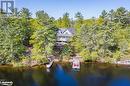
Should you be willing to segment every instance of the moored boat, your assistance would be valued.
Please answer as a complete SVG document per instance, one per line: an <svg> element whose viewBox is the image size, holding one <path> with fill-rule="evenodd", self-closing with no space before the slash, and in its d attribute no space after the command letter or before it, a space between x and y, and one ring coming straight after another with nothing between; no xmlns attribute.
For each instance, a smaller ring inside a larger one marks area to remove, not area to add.
<svg viewBox="0 0 130 86"><path fill-rule="evenodd" d="M73 58L72 67L74 69L80 69L80 62L78 58Z"/></svg>

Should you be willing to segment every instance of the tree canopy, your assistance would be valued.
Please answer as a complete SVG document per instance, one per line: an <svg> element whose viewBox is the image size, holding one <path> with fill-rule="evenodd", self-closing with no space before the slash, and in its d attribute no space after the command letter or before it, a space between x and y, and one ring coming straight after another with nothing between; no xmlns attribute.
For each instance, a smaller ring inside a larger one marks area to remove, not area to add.
<svg viewBox="0 0 130 86"><path fill-rule="evenodd" d="M70 18L69 13L64 13L63 16L58 19L53 18L55 17L48 16L50 15L43 10L41 10L36 12L36 18L32 18L32 14L29 9L25 8L23 8L20 10L16 9L18 8L13 9L14 13L15 14L9 15L10 16L0 13L0 63L3 64L14 62L20 62L24 60L22 59L29 60L27 59L35 60L41 62L45 62L47 57L48 57L55 54L53 53L56 53L54 48L56 47L57 32L58 28L74 28L75 30L75 34L70 40L70 42L65 45L60 49L61 51L59 56L61 56L64 58L71 57L71 56L74 52L76 55L80 55L82 59L87 60L98 61L109 62L113 62L119 60L123 58L129 58L130 52L130 11L129 11L123 7L121 7L115 10L113 9L109 11L103 10L101 14L98 18L95 18L85 19L81 12L77 12L74 17L76 18L74 19ZM29 55L27 53L30 51Z"/></svg>

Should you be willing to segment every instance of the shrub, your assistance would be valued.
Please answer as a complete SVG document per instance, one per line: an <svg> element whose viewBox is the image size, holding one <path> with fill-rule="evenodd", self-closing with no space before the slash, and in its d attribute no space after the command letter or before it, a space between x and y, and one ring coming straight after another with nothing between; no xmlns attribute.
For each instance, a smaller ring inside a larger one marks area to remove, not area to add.
<svg viewBox="0 0 130 86"><path fill-rule="evenodd" d="M45 56L38 54L34 56L32 56L32 60L37 61L39 63L43 63L48 61L46 57L45 59Z"/></svg>
<svg viewBox="0 0 130 86"><path fill-rule="evenodd" d="M79 55L85 60L92 60L90 54L89 50L88 50L85 49L81 51Z"/></svg>
<svg viewBox="0 0 130 86"><path fill-rule="evenodd" d="M91 59L94 61L96 61L98 57L98 55L96 51L95 51L91 53Z"/></svg>
<svg viewBox="0 0 130 86"><path fill-rule="evenodd" d="M120 60L121 56L121 52L119 51L115 51L117 52L113 53L113 58L116 60Z"/></svg>

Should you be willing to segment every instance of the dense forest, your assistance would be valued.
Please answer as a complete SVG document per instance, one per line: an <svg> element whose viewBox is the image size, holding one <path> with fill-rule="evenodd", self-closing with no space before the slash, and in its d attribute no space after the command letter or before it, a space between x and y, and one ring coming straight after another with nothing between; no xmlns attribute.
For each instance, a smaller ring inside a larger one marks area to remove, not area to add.
<svg viewBox="0 0 130 86"><path fill-rule="evenodd" d="M48 57L55 54L56 52L54 48L54 47L56 43L56 35L58 28L74 28L75 30L75 35L69 40L71 40L68 44L64 45L59 55L62 59L69 59L73 53L74 54L79 55L84 61L87 60L97 61L108 62L114 62L122 59L126 59L130 58L130 11L124 8L125 7L120 7L120 8L113 10L107 11L103 10L101 14L98 18L93 17L89 19L84 19L82 13L78 12L75 15L75 19L73 19L69 17L69 13L64 13L63 16L58 19L53 18L55 17L50 17L45 11L41 10L36 12L36 18L32 18L32 13L27 8L23 8L20 10L16 9L18 8L13 9L13 14L7 15L5 15L3 10L0 14L0 64L18 64L16 65L22 64L25 62L36 61L39 63L43 63L47 61L47 57Z"/></svg>

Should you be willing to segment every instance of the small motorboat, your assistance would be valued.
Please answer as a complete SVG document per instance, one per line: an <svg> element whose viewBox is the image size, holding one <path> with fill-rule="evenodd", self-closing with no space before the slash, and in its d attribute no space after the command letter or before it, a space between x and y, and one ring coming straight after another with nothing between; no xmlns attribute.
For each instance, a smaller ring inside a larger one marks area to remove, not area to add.
<svg viewBox="0 0 130 86"><path fill-rule="evenodd" d="M73 58L72 64L72 68L75 69L80 69L80 62L78 58Z"/></svg>

